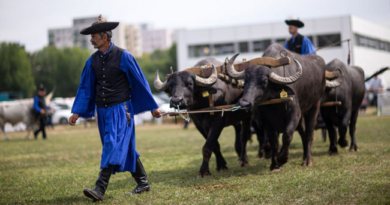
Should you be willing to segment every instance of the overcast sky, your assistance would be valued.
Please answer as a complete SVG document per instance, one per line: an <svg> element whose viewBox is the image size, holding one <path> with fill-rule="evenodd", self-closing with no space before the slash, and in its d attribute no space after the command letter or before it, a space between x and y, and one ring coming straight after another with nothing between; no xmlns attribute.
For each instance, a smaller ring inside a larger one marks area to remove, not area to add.
<svg viewBox="0 0 390 205"><path fill-rule="evenodd" d="M301 20L325 17L343 16L352 14L390 27L390 0L265 0L197 0L193 1L179 0L98 0L91 1L82 0L0 0L0 41L9 41L18 42L26 46L27 51L34 51L42 48L48 44L47 29L52 28L70 27L74 17L92 17L101 14L107 17L109 21L119 21L127 23L141 23L146 22L153 23L156 28L187 28L192 29L216 27L282 21L290 16L298 16Z"/></svg>

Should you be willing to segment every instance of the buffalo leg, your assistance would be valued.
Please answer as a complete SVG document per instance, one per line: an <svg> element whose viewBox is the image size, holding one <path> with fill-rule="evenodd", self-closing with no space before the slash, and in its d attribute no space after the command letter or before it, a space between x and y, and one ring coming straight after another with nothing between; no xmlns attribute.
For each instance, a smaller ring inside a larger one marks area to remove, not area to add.
<svg viewBox="0 0 390 205"><path fill-rule="evenodd" d="M323 128L321 129L322 137L323 142L326 142L327 132L325 128Z"/></svg>
<svg viewBox="0 0 390 205"><path fill-rule="evenodd" d="M227 165L227 163L222 155L222 154L220 150L220 145L218 141L216 141L213 151L215 155L216 159L216 163L217 163L215 170L217 171L226 170L229 168L225 165Z"/></svg>
<svg viewBox="0 0 390 205"><path fill-rule="evenodd" d="M240 162L240 166L243 167L248 166L248 159L246 149L247 141L250 139L251 135L250 127L251 125L250 121L251 121L249 117L248 119L244 119L242 122L241 139L241 149Z"/></svg>
<svg viewBox="0 0 390 205"><path fill-rule="evenodd" d="M217 140L215 148L213 150L214 153L216 158L216 171L225 170L229 169L226 167L227 163L224 158L220 150L220 145L218 141ZM206 140L207 140L207 136L204 131L202 127L199 126L195 123L194 123L197 128L202 135L205 139Z"/></svg>
<svg viewBox="0 0 390 205"><path fill-rule="evenodd" d="M271 150L269 141L265 133L264 127L262 126L260 122L255 121L254 120L252 124L255 128L255 129L257 137L259 143L258 156L259 159L265 158L267 159L271 158Z"/></svg>
<svg viewBox="0 0 390 205"><path fill-rule="evenodd" d="M301 138L303 149L303 160L307 154L305 135L305 126L304 119L305 118L301 117L300 121L297 127L297 130Z"/></svg>
<svg viewBox="0 0 390 205"><path fill-rule="evenodd" d="M282 168L278 165L277 161L277 157L279 145L278 134L276 131L271 128L267 127L269 128L266 128L266 136L268 137L271 147L271 163L270 170L273 171L278 171Z"/></svg>
<svg viewBox="0 0 390 205"><path fill-rule="evenodd" d="M282 136L282 140L283 144L279 153L278 152L277 161L279 165L280 166L281 166L286 163L287 163L289 156L289 147L293 138L293 135L298 125L299 121L297 122L293 120L288 120L286 121L290 121L290 123L286 125L286 128Z"/></svg>
<svg viewBox="0 0 390 205"><path fill-rule="evenodd" d="M211 175L209 168L209 161L211 157L211 151L214 150L215 145L218 143L218 139L222 131L224 126L220 120L219 123L213 123L210 127L210 129L207 137L206 142L202 149L203 161L200 170L198 174L198 177L202 177Z"/></svg>
<svg viewBox="0 0 390 205"><path fill-rule="evenodd" d="M235 131L235 150L237 154L238 157L240 157L241 153L241 127L242 127L241 123L238 123L234 125Z"/></svg>
<svg viewBox="0 0 390 205"><path fill-rule="evenodd" d="M320 101L319 103L318 101L317 105L312 107L305 116L305 135L304 137L306 142L305 144L306 152L306 156L304 156L303 164L301 165L305 166L309 166L313 165L313 161L312 157L311 148L313 137L315 124L319 110Z"/></svg>
<svg viewBox="0 0 390 205"><path fill-rule="evenodd" d="M333 155L338 153L337 142L336 144L337 140L337 133L335 127L331 124L333 123L329 123L329 126L327 122L327 127L329 134L329 138L330 144L328 152L329 155Z"/></svg>
<svg viewBox="0 0 390 205"><path fill-rule="evenodd" d="M349 129L351 140L350 151L358 151L358 148L356 142L355 134L356 128L356 124L359 111L358 109L354 111L353 111L351 115L350 126L349 124Z"/></svg>
<svg viewBox="0 0 390 205"><path fill-rule="evenodd" d="M349 111L343 116L343 120L342 118L341 122L338 127L339 137L338 144L342 147L347 147L348 145L348 141L346 137L347 130L348 124L351 118L351 112Z"/></svg>

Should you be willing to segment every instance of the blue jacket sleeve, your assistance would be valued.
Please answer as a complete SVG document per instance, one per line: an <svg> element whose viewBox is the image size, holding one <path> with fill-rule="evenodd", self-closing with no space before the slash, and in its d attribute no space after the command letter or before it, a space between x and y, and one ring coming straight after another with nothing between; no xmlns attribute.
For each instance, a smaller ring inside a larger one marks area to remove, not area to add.
<svg viewBox="0 0 390 205"><path fill-rule="evenodd" d="M73 106L72 105L72 110L71 112L79 115L80 117L87 118L93 117L95 114L95 109L96 105L95 100L95 96L96 90L95 92L96 77L91 65L91 56L87 61L83 70L81 77L80 83L78 89Z"/></svg>
<svg viewBox="0 0 390 205"><path fill-rule="evenodd" d="M287 50L288 48L289 50L288 41L286 41L284 46Z"/></svg>
<svg viewBox="0 0 390 205"><path fill-rule="evenodd" d="M34 98L34 110L38 112L41 112L41 109L38 105L38 98L36 95Z"/></svg>
<svg viewBox="0 0 390 205"><path fill-rule="evenodd" d="M158 106L153 97L148 83L141 69L132 55L127 51L123 51L121 58L120 67L122 71L126 73L129 82L131 87L131 102L133 110L135 115L148 111L152 111L157 110Z"/></svg>
<svg viewBox="0 0 390 205"><path fill-rule="evenodd" d="M310 53L312 55L316 55L314 47L312 43L309 38L305 37L303 38L302 47L302 55L306 55Z"/></svg>

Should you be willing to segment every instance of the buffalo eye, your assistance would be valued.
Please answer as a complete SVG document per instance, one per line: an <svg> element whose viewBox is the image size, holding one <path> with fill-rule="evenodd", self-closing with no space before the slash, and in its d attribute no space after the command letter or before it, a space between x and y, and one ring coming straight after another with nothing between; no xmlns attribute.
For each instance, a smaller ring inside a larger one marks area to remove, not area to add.
<svg viewBox="0 0 390 205"><path fill-rule="evenodd" d="M261 81L261 85L266 86L268 83L268 79L266 78Z"/></svg>
<svg viewBox="0 0 390 205"><path fill-rule="evenodd" d="M187 82L186 85L188 87L192 87L193 83L192 85L192 82Z"/></svg>

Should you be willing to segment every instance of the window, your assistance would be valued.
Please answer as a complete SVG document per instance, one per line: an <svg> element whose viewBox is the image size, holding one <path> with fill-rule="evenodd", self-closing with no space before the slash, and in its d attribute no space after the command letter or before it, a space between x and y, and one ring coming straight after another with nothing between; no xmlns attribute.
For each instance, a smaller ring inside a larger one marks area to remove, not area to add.
<svg viewBox="0 0 390 205"><path fill-rule="evenodd" d="M192 57L197 57L210 56L210 45L206 44L204 45L199 45L189 46L189 56Z"/></svg>
<svg viewBox="0 0 390 205"><path fill-rule="evenodd" d="M318 47L322 47L327 46L333 43L339 42L341 39L341 35L339 34L331 34L327 35L318 35L317 38L318 43ZM340 44L338 45L334 45L339 47L342 45ZM309 39L312 40L314 39Z"/></svg>
<svg viewBox="0 0 390 205"><path fill-rule="evenodd" d="M253 50L256 52L260 52L265 51L268 46L270 46L271 42L271 40L269 39L266 40L256 41L253 42Z"/></svg>
<svg viewBox="0 0 390 205"><path fill-rule="evenodd" d="M390 42L380 40L358 34L355 34L355 45L365 47L386 51L390 52Z"/></svg>
<svg viewBox="0 0 390 205"><path fill-rule="evenodd" d="M387 45L388 47L387 42L381 41L379 43L379 49L382 50L387 51L388 50Z"/></svg>
<svg viewBox="0 0 390 205"><path fill-rule="evenodd" d="M278 38L280 39L276 39L275 42L283 46L285 45L286 41L286 39L282 38Z"/></svg>
<svg viewBox="0 0 390 205"><path fill-rule="evenodd" d="M248 53L249 51L249 43L247 42L240 42L239 45L239 52L242 53Z"/></svg>
<svg viewBox="0 0 390 205"><path fill-rule="evenodd" d="M225 44L215 44L214 46L214 50L213 54L216 55L218 55L231 54L235 52L234 45L233 43L227 43Z"/></svg>
<svg viewBox="0 0 390 205"><path fill-rule="evenodd" d="M305 36L312 42L313 46L315 46L314 37L315 36Z"/></svg>

